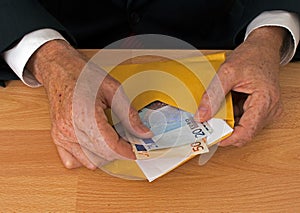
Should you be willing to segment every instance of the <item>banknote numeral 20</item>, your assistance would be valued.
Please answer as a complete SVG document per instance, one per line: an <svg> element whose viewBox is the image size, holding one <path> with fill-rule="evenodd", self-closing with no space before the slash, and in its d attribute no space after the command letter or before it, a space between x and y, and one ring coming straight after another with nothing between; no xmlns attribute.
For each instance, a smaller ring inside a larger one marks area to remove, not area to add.
<svg viewBox="0 0 300 213"><path fill-rule="evenodd" d="M192 131L193 135L194 133L195 138L198 138L204 136L205 134L201 128L198 128Z"/></svg>

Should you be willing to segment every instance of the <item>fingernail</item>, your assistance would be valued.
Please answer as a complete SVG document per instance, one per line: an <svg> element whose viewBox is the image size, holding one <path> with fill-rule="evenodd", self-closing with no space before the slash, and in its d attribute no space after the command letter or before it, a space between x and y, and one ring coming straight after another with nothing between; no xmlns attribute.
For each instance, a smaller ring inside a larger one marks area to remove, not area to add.
<svg viewBox="0 0 300 213"><path fill-rule="evenodd" d="M153 132L152 131L148 129L148 131L146 131L143 133L143 137L146 138L150 138L154 136Z"/></svg>
<svg viewBox="0 0 300 213"><path fill-rule="evenodd" d="M207 114L208 110L206 107L200 106L202 107L199 107L197 112L195 116L195 119L201 121L202 121L206 114Z"/></svg>
<svg viewBox="0 0 300 213"><path fill-rule="evenodd" d="M152 137L153 135L152 131L150 129L143 125L140 125L139 128L141 131L143 135L147 136Z"/></svg>

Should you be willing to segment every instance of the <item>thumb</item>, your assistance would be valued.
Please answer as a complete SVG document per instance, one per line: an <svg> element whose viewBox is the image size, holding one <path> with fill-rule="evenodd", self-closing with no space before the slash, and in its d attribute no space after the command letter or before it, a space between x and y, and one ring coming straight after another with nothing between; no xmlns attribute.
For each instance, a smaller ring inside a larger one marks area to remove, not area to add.
<svg viewBox="0 0 300 213"><path fill-rule="evenodd" d="M145 126L140 119L139 115L136 109L131 105L129 100L121 86L120 84L114 93L113 97L107 97L108 103L113 112L118 118L127 131L139 138L149 138L153 136L153 134L150 130L150 129Z"/></svg>
<svg viewBox="0 0 300 213"><path fill-rule="evenodd" d="M197 111L194 116L195 121L203 122L208 120L214 116L218 111L222 104L225 99L226 94L232 89L233 85L232 77L229 77L227 73L224 68L221 67L209 85L206 91L203 95L201 99L200 105L198 107Z"/></svg>
<svg viewBox="0 0 300 213"><path fill-rule="evenodd" d="M153 137L153 134L150 129L143 124L141 120L137 111L130 105L129 107L128 105L129 110L129 114L128 119L123 120L122 122L126 129L132 134L140 138L149 138Z"/></svg>

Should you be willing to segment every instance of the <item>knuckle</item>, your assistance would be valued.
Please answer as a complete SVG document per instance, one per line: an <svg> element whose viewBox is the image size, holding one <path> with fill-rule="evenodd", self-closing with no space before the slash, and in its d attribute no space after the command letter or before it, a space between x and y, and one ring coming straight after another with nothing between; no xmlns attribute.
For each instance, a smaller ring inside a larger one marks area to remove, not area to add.
<svg viewBox="0 0 300 213"><path fill-rule="evenodd" d="M74 162L70 160L65 160L67 161L63 161L63 164L66 169L73 169L77 167Z"/></svg>
<svg viewBox="0 0 300 213"><path fill-rule="evenodd" d="M255 135L256 134L252 131L250 131L241 139L240 143L243 144L245 144L253 140Z"/></svg>
<svg viewBox="0 0 300 213"><path fill-rule="evenodd" d="M253 128L252 128L248 129L249 130L243 132L243 133L238 135L237 137L236 135L236 141L235 139L234 145L238 147L242 147L243 146L254 139L255 135L255 129Z"/></svg>
<svg viewBox="0 0 300 213"><path fill-rule="evenodd" d="M205 102L205 103L209 102L210 99L209 94L209 87L206 92L202 95L201 102Z"/></svg>
<svg viewBox="0 0 300 213"><path fill-rule="evenodd" d="M105 78L105 79L103 83L104 89L110 90L112 91L116 91L121 87L121 83L117 80L109 75Z"/></svg>
<svg viewBox="0 0 300 213"><path fill-rule="evenodd" d="M226 76L233 76L235 73L236 69L235 67L236 65L230 61L226 61L226 62L222 64L219 70L219 72L225 75Z"/></svg>
<svg viewBox="0 0 300 213"><path fill-rule="evenodd" d="M105 159L109 160L107 159L112 160L110 159L114 153L118 148L118 144L116 143L110 143L108 147L110 147L106 150L106 154Z"/></svg>
<svg viewBox="0 0 300 213"><path fill-rule="evenodd" d="M92 165L87 168L91 170L96 170L98 167L94 165Z"/></svg>
<svg viewBox="0 0 300 213"><path fill-rule="evenodd" d="M202 95L200 104L198 106L198 110L199 110L204 107L209 109L211 106L211 102L212 98L211 97L209 97L213 95L209 95L207 90L203 95Z"/></svg>

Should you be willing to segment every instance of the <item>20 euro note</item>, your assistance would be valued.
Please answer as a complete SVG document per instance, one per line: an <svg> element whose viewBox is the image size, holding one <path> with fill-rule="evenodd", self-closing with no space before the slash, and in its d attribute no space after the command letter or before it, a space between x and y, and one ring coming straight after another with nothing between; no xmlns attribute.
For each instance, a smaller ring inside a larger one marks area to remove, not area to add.
<svg viewBox="0 0 300 213"><path fill-rule="evenodd" d="M221 119L214 118L208 121L214 130L212 134L206 138L201 139L204 143L206 148L202 149L199 149L199 151L194 152L190 149L189 145L196 143L187 144L182 146L174 147L166 149L154 150L141 153L142 152L135 152L136 158L137 158L136 162L139 167L142 171L149 182L150 182L164 175L196 156L202 154L207 153L208 150L206 150L207 146L215 144L218 141L223 137L231 133L232 129L225 121ZM137 144L131 144L136 147ZM132 149L135 150L135 148Z"/></svg>
<svg viewBox="0 0 300 213"><path fill-rule="evenodd" d="M203 123L196 122L193 118L192 114L169 105L165 105L160 102L155 102L139 111L139 115L143 123L152 131L154 135L152 138L144 139L138 138L134 136L127 132L126 136L131 143L141 145L148 151L180 146L193 143L193 142L200 141L205 138L211 134L213 130L207 122Z"/></svg>
<svg viewBox="0 0 300 213"><path fill-rule="evenodd" d="M171 142L166 141L166 144L159 149L146 150L145 143L142 139L138 139L126 132L126 137L125 132L123 128L123 136L132 144L133 150L137 158L136 163L150 182L164 175L194 157L201 154L208 152L207 146L212 145L225 136L231 133L232 129L223 119L213 118L207 122L200 125L205 125L204 129L208 131L206 138L202 135L198 138L194 136L189 139L184 139L180 142L177 138L179 133L173 134L173 138L170 137ZM166 132L171 132L177 128L181 128L184 120L182 116L175 116L179 109L174 110L174 108L160 102L154 102L144 109L140 111L141 120L149 127L152 123L152 132L157 135L163 134ZM157 116L152 116L154 111L163 109L162 113L157 114L153 114ZM143 118L142 112L152 112ZM190 113L184 113L188 119L192 118ZM165 120L169 120L169 124L162 124L158 121L166 122ZM151 124L146 124L149 119ZM168 119L162 119L162 117L168 117ZM168 148L161 148L166 147Z"/></svg>

